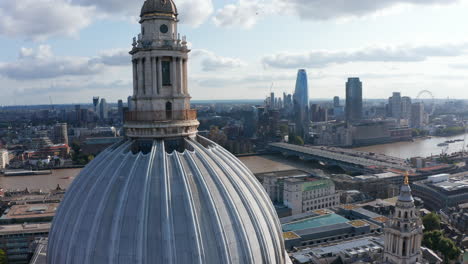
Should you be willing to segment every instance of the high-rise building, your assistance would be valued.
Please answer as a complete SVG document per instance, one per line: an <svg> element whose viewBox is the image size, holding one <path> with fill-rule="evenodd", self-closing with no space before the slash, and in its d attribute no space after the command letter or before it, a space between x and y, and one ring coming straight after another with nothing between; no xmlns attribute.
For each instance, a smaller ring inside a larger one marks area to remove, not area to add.
<svg viewBox="0 0 468 264"><path fill-rule="evenodd" d="M99 101L99 97L93 97L93 103L94 109L93 109L95 114L98 115L99 113L98 109Z"/></svg>
<svg viewBox="0 0 468 264"><path fill-rule="evenodd" d="M195 263L267 263L283 264L291 263L286 252L279 220L268 195L246 166L237 158L219 145L199 135L197 129L199 125L196 110L190 109L190 99L187 68L189 51L185 37L180 38L177 30L178 12L172 0L145 0L140 16L141 34L134 40L132 49L134 106L127 116L124 125L126 137L120 144L115 144L102 152L82 170L66 193L54 219L49 235L47 264L118 263Z"/></svg>
<svg viewBox="0 0 468 264"><path fill-rule="evenodd" d="M346 104L345 109L346 117L346 121L350 123L362 121L363 111L362 86L362 83L359 78L348 78L346 85Z"/></svg>
<svg viewBox="0 0 468 264"><path fill-rule="evenodd" d="M417 209L416 209L409 184L408 176L406 176L404 184L401 188L399 196L395 207L395 211L392 218L386 224L384 230L384 261L387 263L397 264L422 263L421 243L423 236L423 226Z"/></svg>
<svg viewBox="0 0 468 264"><path fill-rule="evenodd" d="M400 120L402 117L402 102L401 93L397 92L394 92L392 96L392 97L389 98L389 101L388 106L389 104L390 117Z"/></svg>
<svg viewBox="0 0 468 264"><path fill-rule="evenodd" d="M407 120L409 125L410 125L412 117L412 113L411 115L412 109L412 101L410 97L405 96L401 98L401 118Z"/></svg>
<svg viewBox="0 0 468 264"><path fill-rule="evenodd" d="M99 110L99 116L101 120L107 120L108 118L108 106L106 100L107 99L102 98L99 105L100 109Z"/></svg>
<svg viewBox="0 0 468 264"><path fill-rule="evenodd" d="M4 149L0 149L0 169L5 169L9 164L9 155L8 150Z"/></svg>
<svg viewBox="0 0 468 264"><path fill-rule="evenodd" d="M127 107L129 111L132 111L133 109L133 103L132 98L133 98L132 96L128 96L127 101Z"/></svg>
<svg viewBox="0 0 468 264"><path fill-rule="evenodd" d="M82 113L81 109L81 105L75 105L75 118L76 122L80 123L81 122L83 121Z"/></svg>
<svg viewBox="0 0 468 264"><path fill-rule="evenodd" d="M309 128L310 124L309 101L308 81L307 74L305 69L301 69L298 71L295 90L293 97L294 112L295 116L296 130L296 134L304 138L308 137Z"/></svg>
<svg viewBox="0 0 468 264"><path fill-rule="evenodd" d="M335 96L333 99L333 105L335 108L340 107L340 98L339 96Z"/></svg>
<svg viewBox="0 0 468 264"><path fill-rule="evenodd" d="M67 123L59 123L54 126L53 135L53 142L56 144L69 144L68 137L68 132Z"/></svg>
<svg viewBox="0 0 468 264"><path fill-rule="evenodd" d="M269 104L271 109L275 109L276 107L275 96L274 92L271 92L270 95L270 102Z"/></svg>
<svg viewBox="0 0 468 264"><path fill-rule="evenodd" d="M417 102L412 104L411 117L411 126L415 128L422 128L424 124L424 114L425 116L424 104L421 102Z"/></svg>
<svg viewBox="0 0 468 264"><path fill-rule="evenodd" d="M118 100L118 112L119 120L122 121L123 121L124 117L123 114L124 116L124 109L123 102L122 100Z"/></svg>

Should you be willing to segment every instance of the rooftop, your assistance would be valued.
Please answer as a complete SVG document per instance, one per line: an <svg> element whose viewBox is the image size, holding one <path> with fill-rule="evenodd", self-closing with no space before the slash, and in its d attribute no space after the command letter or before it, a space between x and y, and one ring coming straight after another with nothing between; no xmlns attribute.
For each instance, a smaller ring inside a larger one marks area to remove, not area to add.
<svg viewBox="0 0 468 264"><path fill-rule="evenodd" d="M0 236L4 235L17 234L34 233L45 232L49 232L51 224L49 221L48 223L44 223L24 224L4 225L0 225Z"/></svg>
<svg viewBox="0 0 468 264"><path fill-rule="evenodd" d="M319 247L305 249L292 254L292 257L297 260L301 263L308 263L315 258L319 258L331 256L335 256L341 253L348 256L352 256L371 251L382 250L384 242L382 237L369 237L371 236L358 239L352 240L344 242L327 245L323 245Z"/></svg>
<svg viewBox="0 0 468 264"><path fill-rule="evenodd" d="M34 218L53 217L57 208L59 204L57 203L46 203L44 204L33 204L19 205L15 205L5 211L1 218L2 220L11 219Z"/></svg>
<svg viewBox="0 0 468 264"><path fill-rule="evenodd" d="M323 215L309 218L285 224L284 223L282 227L284 232L294 231L307 229L328 226L343 223L349 222L349 220L343 217L336 214L329 214L327 215Z"/></svg>

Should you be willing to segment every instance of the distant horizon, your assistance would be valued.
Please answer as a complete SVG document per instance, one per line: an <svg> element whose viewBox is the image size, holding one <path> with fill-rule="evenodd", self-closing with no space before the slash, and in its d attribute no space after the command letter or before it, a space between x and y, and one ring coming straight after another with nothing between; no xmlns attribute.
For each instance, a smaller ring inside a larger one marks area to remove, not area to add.
<svg viewBox="0 0 468 264"><path fill-rule="evenodd" d="M190 104L198 104L221 103L264 103L265 98L261 99L222 99L206 100L202 100L192 99ZM93 106L92 103L87 102L85 103L78 103L56 104L37 104L15 105L0 105L0 108L29 107L64 106L73 106L77 105L86 106ZM468 101L468 97L467 99L437 98L434 98L433 101ZM315 98L313 99L309 99L309 102L316 102L314 101L323 102L328 102L333 103L333 98L328 99L328 98ZM364 101L388 101L388 98L363 98ZM411 98L415 100L413 101L420 100L425 101L433 99L430 99L425 98L421 99ZM116 105L117 101L108 102L106 103L109 105ZM340 97L340 101L345 101L345 97ZM128 102L125 100L122 101L126 104Z"/></svg>

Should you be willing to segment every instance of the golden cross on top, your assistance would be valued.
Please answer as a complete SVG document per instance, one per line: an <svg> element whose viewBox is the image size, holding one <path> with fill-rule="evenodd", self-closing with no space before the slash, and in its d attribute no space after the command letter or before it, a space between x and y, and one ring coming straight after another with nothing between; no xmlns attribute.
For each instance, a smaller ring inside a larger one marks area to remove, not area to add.
<svg viewBox="0 0 468 264"><path fill-rule="evenodd" d="M404 183L405 185L409 185L409 173L410 172L406 171L404 179Z"/></svg>

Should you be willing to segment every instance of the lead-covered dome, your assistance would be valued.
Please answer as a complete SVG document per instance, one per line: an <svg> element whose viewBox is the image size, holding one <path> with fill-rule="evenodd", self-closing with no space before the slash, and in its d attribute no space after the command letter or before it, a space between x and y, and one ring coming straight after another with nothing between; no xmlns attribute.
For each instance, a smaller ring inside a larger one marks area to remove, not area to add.
<svg viewBox="0 0 468 264"><path fill-rule="evenodd" d="M98 264L181 263L194 263L213 264L228 263L257 264L261 263L276 264L289 263L284 247L281 228L274 209L268 196L254 176L236 157L220 146L202 137L183 139L178 143L156 139L152 141L126 140L102 152L80 173L67 192L54 220L50 234L48 250L48 264L94 263ZM182 145L184 149L168 150Z"/></svg>
<svg viewBox="0 0 468 264"><path fill-rule="evenodd" d="M178 14L176 6L172 0L146 0L143 5L140 16L142 17L145 15L156 13L164 14L168 14L177 16Z"/></svg>

